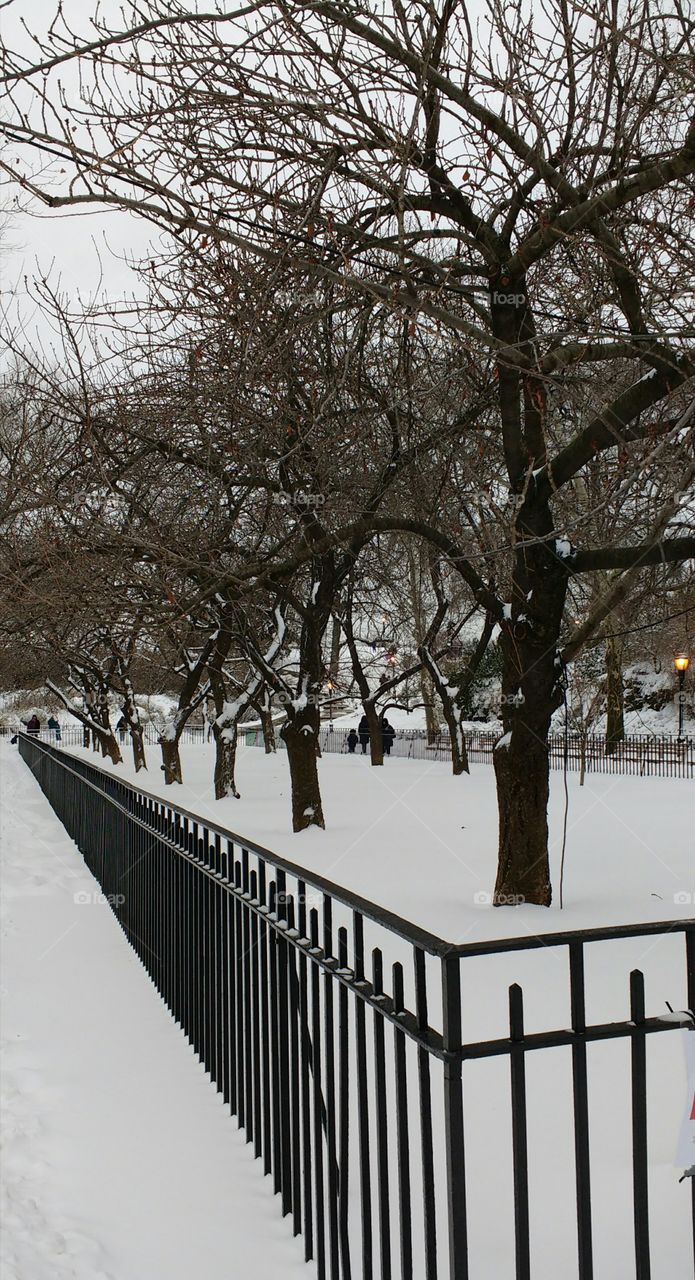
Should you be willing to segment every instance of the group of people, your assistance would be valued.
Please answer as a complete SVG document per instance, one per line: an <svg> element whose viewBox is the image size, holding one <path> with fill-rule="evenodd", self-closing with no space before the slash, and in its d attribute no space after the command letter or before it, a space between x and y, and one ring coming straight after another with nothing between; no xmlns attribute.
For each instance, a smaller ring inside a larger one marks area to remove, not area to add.
<svg viewBox="0 0 695 1280"><path fill-rule="evenodd" d="M38 737L41 731L41 720L35 712L29 719L22 721L26 728L27 733L32 736ZM61 742L61 730L60 723L52 714L47 720L47 727L55 737L56 742Z"/></svg>
<svg viewBox="0 0 695 1280"><path fill-rule="evenodd" d="M359 741L362 748L362 754L366 754L370 739L370 729L366 714L362 718L357 729L352 728L347 738L348 750L351 754L355 753L356 747ZM390 755L392 746L395 736L395 730L385 716L381 723L382 747L385 755Z"/></svg>

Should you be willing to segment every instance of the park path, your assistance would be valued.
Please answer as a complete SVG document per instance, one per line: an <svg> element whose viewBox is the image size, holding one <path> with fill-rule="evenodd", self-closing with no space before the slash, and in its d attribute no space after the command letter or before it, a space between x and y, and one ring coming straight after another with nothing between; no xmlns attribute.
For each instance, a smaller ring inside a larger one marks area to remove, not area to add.
<svg viewBox="0 0 695 1280"><path fill-rule="evenodd" d="M303 1263L301 1242L292 1239L289 1219L283 1221L269 1182L129 946L89 872L16 751L4 741L0 745L0 858L2 873L3 1221L1 1268L4 1280L190 1280L192 1274L208 1280L266 1280L270 1274L284 1280L312 1280L314 1270Z"/></svg>

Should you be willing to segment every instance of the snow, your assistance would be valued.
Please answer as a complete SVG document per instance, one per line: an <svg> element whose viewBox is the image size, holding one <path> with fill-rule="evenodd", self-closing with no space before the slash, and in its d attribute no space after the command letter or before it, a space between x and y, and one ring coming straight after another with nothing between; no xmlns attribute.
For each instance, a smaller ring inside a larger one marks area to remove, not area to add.
<svg viewBox="0 0 695 1280"><path fill-rule="evenodd" d="M311 1280L314 1270L304 1264L301 1242L292 1239L290 1219L282 1220L279 1203L245 1141L127 943L105 899L14 748L1 741L2 966L4 990L3 1049L2 1280L164 1280L227 1280L235 1274L253 1280Z"/></svg>
<svg viewBox="0 0 695 1280"><path fill-rule="evenodd" d="M291 788L286 751L269 754L241 742L237 756L237 784L242 798L213 799L214 745L182 745L183 786L165 786L157 749L148 749L149 772L138 776L138 785L231 830L358 893L451 942L586 927L695 916L695 865L692 830L693 784L687 780L591 774L580 788L576 772L568 775L569 803L564 910L522 906L512 910L482 909L474 903L475 893L492 891L496 866L497 812L494 771L488 764L471 764L470 776L453 777L449 763L388 757L383 767L372 768L368 756L325 753L318 763L326 830L291 832ZM549 822L552 870L557 887L564 812L563 773L551 770ZM120 766L104 765L131 780L136 780L131 759ZM95 754L78 746L70 751L95 763Z"/></svg>
<svg viewBox="0 0 695 1280"><path fill-rule="evenodd" d="M557 556L562 559L569 558L572 553L572 548L571 543L567 538L563 537L555 540L555 551Z"/></svg>

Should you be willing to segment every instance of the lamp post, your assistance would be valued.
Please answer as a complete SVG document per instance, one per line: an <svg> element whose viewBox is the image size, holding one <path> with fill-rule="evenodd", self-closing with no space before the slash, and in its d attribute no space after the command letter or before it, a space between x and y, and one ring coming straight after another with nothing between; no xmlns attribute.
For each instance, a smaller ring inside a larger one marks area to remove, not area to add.
<svg viewBox="0 0 695 1280"><path fill-rule="evenodd" d="M679 683L679 691L678 695L679 709L679 718L678 737L680 741L683 737L684 713L684 685L685 675L689 665L689 657L685 654L677 654L674 659L674 665L678 673Z"/></svg>

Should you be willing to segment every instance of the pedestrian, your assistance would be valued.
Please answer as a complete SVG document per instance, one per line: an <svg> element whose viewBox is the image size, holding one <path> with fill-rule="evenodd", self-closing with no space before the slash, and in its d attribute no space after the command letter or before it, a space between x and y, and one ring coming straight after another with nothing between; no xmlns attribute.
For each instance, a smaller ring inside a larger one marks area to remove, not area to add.
<svg viewBox="0 0 695 1280"><path fill-rule="evenodd" d="M61 742L61 729L60 724L55 716L51 715L47 721L47 726L54 735L56 743Z"/></svg>
<svg viewBox="0 0 695 1280"><path fill-rule="evenodd" d="M366 714L364 714L360 721L358 729L359 740L362 747L362 754L366 754L370 736L369 725Z"/></svg>
<svg viewBox="0 0 695 1280"><path fill-rule="evenodd" d="M117 723L116 728L119 734L120 742L124 743L128 726L128 722L124 714L122 715Z"/></svg>
<svg viewBox="0 0 695 1280"><path fill-rule="evenodd" d="M382 742L384 754L390 756L392 744L395 737L395 731L388 720L385 717L382 723Z"/></svg>
<svg viewBox="0 0 695 1280"><path fill-rule="evenodd" d="M348 735L347 739L348 749L349 753L353 754L359 739L357 731L353 728L352 728Z"/></svg>
<svg viewBox="0 0 695 1280"><path fill-rule="evenodd" d="M41 722L35 712L26 723L27 733L33 736L38 737L41 727Z"/></svg>

